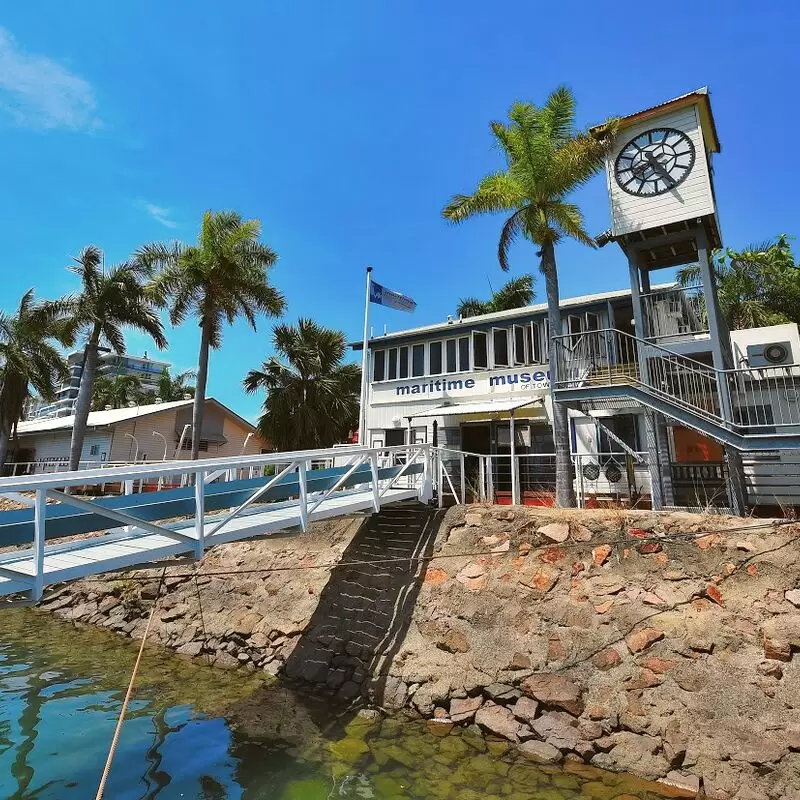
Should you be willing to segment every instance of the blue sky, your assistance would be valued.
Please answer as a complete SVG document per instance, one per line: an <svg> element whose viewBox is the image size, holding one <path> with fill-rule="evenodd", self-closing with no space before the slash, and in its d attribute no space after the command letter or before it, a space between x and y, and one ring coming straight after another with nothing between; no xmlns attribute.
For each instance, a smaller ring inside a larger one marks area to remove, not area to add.
<svg viewBox="0 0 800 800"><path fill-rule="evenodd" d="M263 238L281 255L272 278L288 299L288 319L307 315L360 339L365 265L373 264L377 281L415 296L419 304L413 317L373 306L375 331L443 320L463 295L484 295L507 279L495 263L500 219L484 217L454 228L441 221L440 209L453 193L471 191L479 177L499 166L487 126L517 99L541 102L555 85L566 82L577 95L580 125L635 111L708 84L723 150L715 162L717 194L725 243L734 247L784 232L797 233L797 130L800 118L795 84L800 67L796 36L800 13L792 4L672 2L650 15L645 8L565 0L557 4L387 0L383 2L173 2L138 0L134 3L30 0L6 6L0 25L0 217L3 221L1 308L10 309L30 285L47 298L75 288L65 265L83 246L92 242L105 249L109 262L123 260L144 241L177 239L192 241L205 208L231 208L263 222ZM240 323L227 331L223 350L212 356L209 393L254 418L261 399L243 395L240 379L270 353L271 321L264 321L256 334ZM558 252L563 296L625 287L627 267L614 246L597 252L566 243ZM578 195L592 233L609 227L605 180L598 178ZM198 328L190 323L170 333L169 357L179 369L194 366L198 344ZM524 242L513 251L514 274L537 270L534 249ZM129 351L156 350L145 338L129 336Z"/></svg>

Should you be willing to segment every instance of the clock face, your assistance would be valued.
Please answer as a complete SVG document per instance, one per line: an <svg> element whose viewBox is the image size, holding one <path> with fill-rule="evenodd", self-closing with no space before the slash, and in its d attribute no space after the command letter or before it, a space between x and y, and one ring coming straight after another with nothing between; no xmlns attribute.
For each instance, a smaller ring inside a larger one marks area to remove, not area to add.
<svg viewBox="0 0 800 800"><path fill-rule="evenodd" d="M627 193L638 196L656 196L674 189L688 176L695 163L695 146L687 134L674 128L655 128L638 135L624 146L617 157L614 169L617 184Z"/></svg>

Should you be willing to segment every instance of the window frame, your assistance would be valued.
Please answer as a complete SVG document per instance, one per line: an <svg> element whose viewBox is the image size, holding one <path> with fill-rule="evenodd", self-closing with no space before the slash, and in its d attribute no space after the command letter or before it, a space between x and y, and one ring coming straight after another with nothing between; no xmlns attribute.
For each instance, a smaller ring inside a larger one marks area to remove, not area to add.
<svg viewBox="0 0 800 800"><path fill-rule="evenodd" d="M493 368L507 368L511 366L512 354L509 348L509 332L508 328L493 328L491 341L492 343L492 364ZM505 337L506 347L506 363L499 363L497 359L496 344L496 338L497 334L501 334Z"/></svg>
<svg viewBox="0 0 800 800"><path fill-rule="evenodd" d="M489 337L487 331L483 330L472 330L472 365L474 371L490 369ZM485 358L485 364L481 365L477 364L477 356L476 337L483 337Z"/></svg>
<svg viewBox="0 0 800 800"><path fill-rule="evenodd" d="M426 352L427 348L425 343L411 344L411 355L410 353L411 368L410 372L412 378L419 377L425 377L427 373L427 363ZM421 350L422 356L420 370L420 372L416 372L416 354Z"/></svg>
<svg viewBox="0 0 800 800"><path fill-rule="evenodd" d="M471 371L472 359L471 345L472 341L472 337L468 335L456 337L457 347L457 372L459 373ZM462 363L462 350L461 346L463 342L466 342L466 367Z"/></svg>
<svg viewBox="0 0 800 800"><path fill-rule="evenodd" d="M372 379L373 383L382 382L386 380L387 363L386 352L386 348L382 348L373 350L372 361ZM377 358L380 353L382 360L381 376L377 378Z"/></svg>
<svg viewBox="0 0 800 800"><path fill-rule="evenodd" d="M523 366L528 365L528 341L525 332L525 325L513 324L511 328L512 352L512 356L513 366ZM518 347L517 334L521 335L521 355L517 353Z"/></svg>
<svg viewBox="0 0 800 800"><path fill-rule="evenodd" d="M428 344L428 361L427 374L432 376L445 374L444 372L445 360L445 353L444 340L437 340ZM432 354L433 348L438 345L439 355L439 367L438 371L434 371L433 366L433 358Z"/></svg>
<svg viewBox="0 0 800 800"><path fill-rule="evenodd" d="M387 348L386 368L386 380L389 381L398 380L399 356L399 348L397 346L393 347ZM394 357L394 374L392 374L391 366L392 366L392 357Z"/></svg>
<svg viewBox="0 0 800 800"><path fill-rule="evenodd" d="M445 347L444 372L441 374L454 374L458 372L458 349L457 338L450 338L445 341ZM453 369L450 368L450 354L449 352L451 344L453 349Z"/></svg>

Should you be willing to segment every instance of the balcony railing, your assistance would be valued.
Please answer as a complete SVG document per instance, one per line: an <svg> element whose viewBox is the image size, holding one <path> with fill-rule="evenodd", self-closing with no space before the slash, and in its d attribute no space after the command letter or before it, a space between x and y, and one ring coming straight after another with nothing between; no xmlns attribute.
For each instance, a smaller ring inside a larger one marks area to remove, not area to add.
<svg viewBox="0 0 800 800"><path fill-rule="evenodd" d="M730 430L752 435L775 433L776 429L800 426L800 365L790 364L758 368L748 367L731 370L721 370L665 348L651 341L646 341L614 329L585 332L580 337L562 336L554 338L557 373L556 389L570 389L619 385L635 386L649 394Z"/></svg>
<svg viewBox="0 0 800 800"><path fill-rule="evenodd" d="M705 300L702 286L690 286L645 293L641 295L645 331L644 338L662 341L675 341L686 337L708 333L707 318L705 307Z"/></svg>

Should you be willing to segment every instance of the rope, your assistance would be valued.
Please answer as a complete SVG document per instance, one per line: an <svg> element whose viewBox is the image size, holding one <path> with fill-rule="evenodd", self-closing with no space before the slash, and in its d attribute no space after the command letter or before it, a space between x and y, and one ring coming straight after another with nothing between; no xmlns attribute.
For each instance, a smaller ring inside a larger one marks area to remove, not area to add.
<svg viewBox="0 0 800 800"><path fill-rule="evenodd" d="M109 751L95 800L102 800L107 780L118 743L127 708L132 695L135 682L146 642L162 588L164 584L166 573L166 567L164 567L144 633L125 696L112 739Z"/></svg>
<svg viewBox="0 0 800 800"><path fill-rule="evenodd" d="M440 554L400 556L368 560L334 562L321 564L282 566L228 570L217 570L198 572L170 572L170 578L193 579L200 577L228 577L234 575L247 575L302 571L348 567L371 566L401 562L408 562L410 567L413 562L427 562L468 557L495 556L504 554L489 550L482 550ZM631 538L627 537L612 539L593 539L589 542L572 542L552 543L532 548L532 553L555 546L564 549L584 549L588 546L594 547L605 544L615 546L629 544L633 547L647 542L656 542L664 544L703 538L720 534L728 535L742 531L752 531L764 528L778 528L799 524L791 520L780 520L744 526L737 526L716 530L681 533L670 533ZM152 576L143 576L128 574L128 579L141 582L152 582ZM109 578L80 578L81 583L107 583Z"/></svg>

